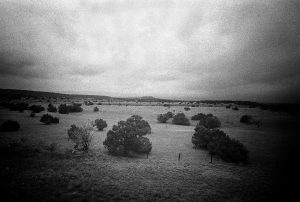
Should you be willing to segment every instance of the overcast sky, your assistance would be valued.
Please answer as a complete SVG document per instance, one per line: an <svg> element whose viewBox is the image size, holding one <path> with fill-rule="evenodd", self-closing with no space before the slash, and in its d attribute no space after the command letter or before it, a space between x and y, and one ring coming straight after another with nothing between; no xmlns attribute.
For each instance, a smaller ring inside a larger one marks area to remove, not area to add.
<svg viewBox="0 0 300 202"><path fill-rule="evenodd" d="M187 1L182 0L174 1L147 1L141 0L105 1L74 0L70 1L32 0L0 0L0 88L9 88L64 92L94 93L105 95L126 97L131 96L152 96L164 98L201 99L219 99L285 102L300 101L300 5L299 1L285 0L269 0Z"/></svg>

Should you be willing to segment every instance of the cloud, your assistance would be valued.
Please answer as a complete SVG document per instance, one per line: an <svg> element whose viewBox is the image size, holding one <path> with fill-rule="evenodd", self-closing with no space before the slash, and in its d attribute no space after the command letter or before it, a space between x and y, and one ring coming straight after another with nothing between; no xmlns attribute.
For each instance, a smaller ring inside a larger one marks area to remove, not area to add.
<svg viewBox="0 0 300 202"><path fill-rule="evenodd" d="M86 91L119 96L136 96L149 95L165 97L200 99L254 99L260 101L271 101L275 97L292 101L300 83L297 79L300 74L299 64L300 44L299 10L300 6L298 1L270 1L246 0L241 2L232 0L220 1L182 1L177 0L157 1L136 0L114 1L28 1L4 1L0 3L0 24L1 28L0 39L0 74L6 77L23 78L18 84L9 84L10 79L2 79L1 83L4 87L29 88L39 90Z"/></svg>

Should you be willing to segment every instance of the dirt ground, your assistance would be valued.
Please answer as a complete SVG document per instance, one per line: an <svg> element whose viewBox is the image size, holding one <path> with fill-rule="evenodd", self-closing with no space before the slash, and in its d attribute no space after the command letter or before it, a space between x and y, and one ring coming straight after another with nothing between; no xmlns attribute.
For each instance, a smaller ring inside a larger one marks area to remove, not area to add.
<svg viewBox="0 0 300 202"><path fill-rule="evenodd" d="M170 108L161 106L138 106L98 105L99 112L93 112L94 106L83 106L84 111L80 113L63 114L51 113L60 119L60 124L46 125L39 122L40 117L47 112L42 112L33 118L29 117L30 111L15 112L0 108L0 122L9 119L17 120L21 126L20 132L1 132L1 159L0 168L1 198L7 201L149 201L273 201L293 195L293 190L286 191L292 181L292 173L297 171L294 165L288 164L298 158L293 153L297 147L296 143L298 130L296 128L300 122L298 118L284 113L265 111L255 108L240 107L239 112L223 107L192 107L190 111L184 111L184 106L171 106ZM196 121L191 121L191 126L183 126L173 125L169 122L165 124L158 123L156 119L157 115L169 111L176 112L184 112L188 118L198 113L211 113L219 118L222 123L221 129L225 131L228 135L241 141L249 149L249 165L241 165L223 162L222 160L214 158L213 163L209 163L210 159L207 150L194 150L191 140ZM116 157L108 154L102 143L106 136L107 131L120 120L125 120L133 114L141 115L151 125L152 133L148 136L152 143L152 150L149 156L123 157ZM82 124L100 118L107 121L108 126L103 132L95 131L90 151L86 153L71 153L74 144L68 140L67 129L73 124ZM246 125L239 122L240 117L245 114L251 115L262 122L262 126ZM6 146L13 142L22 142L19 150L10 151ZM55 152L50 152L45 148L53 142L57 145ZM178 161L179 151L183 157ZM42 103L45 107L48 103Z"/></svg>

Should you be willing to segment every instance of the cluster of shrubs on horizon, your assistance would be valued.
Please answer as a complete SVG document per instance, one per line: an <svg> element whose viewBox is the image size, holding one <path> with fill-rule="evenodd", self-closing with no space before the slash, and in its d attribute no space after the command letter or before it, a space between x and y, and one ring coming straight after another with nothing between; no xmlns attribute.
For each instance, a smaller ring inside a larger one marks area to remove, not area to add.
<svg viewBox="0 0 300 202"><path fill-rule="evenodd" d="M157 117L158 122L162 123L166 123L170 118L174 118L172 120L172 124L178 125L182 125L189 126L190 124L189 120L186 117L184 113L177 113L175 116L172 112L168 112L164 114L159 114Z"/></svg>
<svg viewBox="0 0 300 202"><path fill-rule="evenodd" d="M192 137L192 144L193 142L195 148L200 149L206 149L208 150L210 155L215 155L219 157L223 160L227 162L232 162L237 163L241 162L246 164L248 161L248 151L242 143L241 143L237 140L229 137L226 133L221 130L217 129L213 129L205 128L207 127L201 125L197 125L195 128L195 132Z"/></svg>
<svg viewBox="0 0 300 202"><path fill-rule="evenodd" d="M199 126L204 126L204 127L212 129L212 128L216 128L221 127L221 122L217 117L212 115L213 114L208 114L198 113L198 114L191 117L191 120L199 120L199 121L196 127Z"/></svg>
<svg viewBox="0 0 300 202"><path fill-rule="evenodd" d="M86 101L85 99L84 103L86 106L93 105L94 105L94 103L90 101Z"/></svg>

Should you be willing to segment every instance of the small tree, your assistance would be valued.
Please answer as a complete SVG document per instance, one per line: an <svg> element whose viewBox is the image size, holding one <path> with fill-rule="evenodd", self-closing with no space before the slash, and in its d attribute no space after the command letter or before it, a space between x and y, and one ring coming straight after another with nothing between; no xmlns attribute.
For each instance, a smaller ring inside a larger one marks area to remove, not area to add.
<svg viewBox="0 0 300 202"><path fill-rule="evenodd" d="M96 112L100 111L98 110L100 109L96 106L97 107L94 107L93 111Z"/></svg>
<svg viewBox="0 0 300 202"><path fill-rule="evenodd" d="M108 131L106 139L103 143L110 153L114 155L128 155L129 152L143 153L150 154L152 147L152 145L148 138L144 137L146 135L150 133L151 129L149 123L137 115L133 115L125 121L118 121L118 125L114 125L111 130Z"/></svg>
<svg viewBox="0 0 300 202"><path fill-rule="evenodd" d="M107 125L106 121L105 121L102 119L96 119L94 123L94 124L98 129L99 131L103 131L103 129L107 127Z"/></svg>
<svg viewBox="0 0 300 202"><path fill-rule="evenodd" d="M59 113L62 114L68 114L69 112L68 108L66 104L60 104L58 108Z"/></svg>
<svg viewBox="0 0 300 202"><path fill-rule="evenodd" d="M184 125L189 126L190 124L189 120L187 119L184 113L180 113L176 114L173 118L172 123L176 125Z"/></svg>
<svg viewBox="0 0 300 202"><path fill-rule="evenodd" d="M34 113L39 113L45 110L45 108L40 105L33 105L29 107L29 111L30 110Z"/></svg>
<svg viewBox="0 0 300 202"><path fill-rule="evenodd" d="M18 131L20 127L20 124L16 121L12 120L9 120L5 121L1 124L0 131L4 131L9 132L14 131Z"/></svg>
<svg viewBox="0 0 300 202"><path fill-rule="evenodd" d="M47 124L47 125L53 123L59 123L59 118L55 117L51 116L53 115L47 114L45 114L41 117L40 122Z"/></svg>
<svg viewBox="0 0 300 202"><path fill-rule="evenodd" d="M89 148L91 140L92 140L93 134L92 135L93 128L92 126L88 124L81 126L77 126L73 124L69 130L68 128L68 133L69 139L70 139L75 143L74 148L75 150L82 151L87 151Z"/></svg>
<svg viewBox="0 0 300 202"><path fill-rule="evenodd" d="M173 113L169 111L169 112L166 113L166 116L169 118L173 118L174 114L175 113Z"/></svg>
<svg viewBox="0 0 300 202"><path fill-rule="evenodd" d="M161 123L166 123L167 122L169 118L168 115L164 114L159 114L157 118L157 120Z"/></svg>
<svg viewBox="0 0 300 202"><path fill-rule="evenodd" d="M57 112L57 108L52 104L51 103L49 104L48 105L47 111L50 112Z"/></svg>

